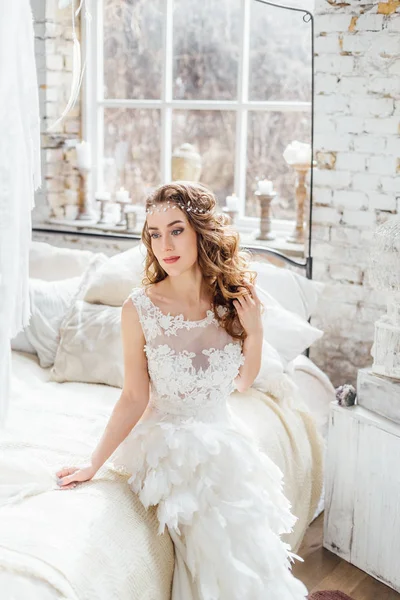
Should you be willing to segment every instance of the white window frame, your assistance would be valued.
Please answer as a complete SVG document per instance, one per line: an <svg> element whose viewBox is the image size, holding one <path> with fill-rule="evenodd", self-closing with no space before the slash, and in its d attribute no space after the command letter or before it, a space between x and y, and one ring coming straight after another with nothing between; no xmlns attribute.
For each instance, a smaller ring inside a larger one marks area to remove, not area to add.
<svg viewBox="0 0 400 600"><path fill-rule="evenodd" d="M171 182L172 128L172 109L203 110L223 110L236 111L236 147L234 182L234 191L240 202L239 211L238 227L251 228L257 227L259 218L245 216L245 207L248 111L310 112L312 102L278 101L248 101L250 26L250 16L251 0L241 0L242 24L239 44L241 48L238 75L237 101L215 101L173 100L172 95L173 51L173 22L172 17L173 0L164 0L164 13L165 23L163 39L164 53L162 96L160 100L112 100L104 98L103 39L103 0L86 0L91 16L91 23L83 19L82 34L82 45L86 63L83 94L82 117L83 138L90 142L92 149L93 170L92 181L95 189L103 189L103 171L97 167L102 163L104 148L104 109L110 107L159 109L161 113L161 146L160 161L161 183ZM273 219L275 231L285 234L293 229L293 221Z"/></svg>

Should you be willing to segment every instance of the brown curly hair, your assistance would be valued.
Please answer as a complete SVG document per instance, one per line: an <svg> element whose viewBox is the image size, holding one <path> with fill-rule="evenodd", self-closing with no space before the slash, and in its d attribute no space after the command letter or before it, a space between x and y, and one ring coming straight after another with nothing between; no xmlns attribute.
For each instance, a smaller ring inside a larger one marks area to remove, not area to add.
<svg viewBox="0 0 400 600"><path fill-rule="evenodd" d="M235 339L245 340L247 335L240 322L232 301L250 290L248 284L253 284L257 275L256 271L249 270L250 252L239 249L239 233L229 225L229 216L216 212L216 200L214 195L204 184L182 181L176 181L159 187L146 199L146 208L168 201L186 206L190 203L192 207L209 211L204 213L185 211L188 221L197 234L198 263L213 301L214 314L221 326ZM166 278L167 274L154 255L151 245L151 239L146 220L142 232L142 241L148 250L145 262L145 276L142 283L146 286L159 282ZM219 304L228 309L221 316L216 309Z"/></svg>

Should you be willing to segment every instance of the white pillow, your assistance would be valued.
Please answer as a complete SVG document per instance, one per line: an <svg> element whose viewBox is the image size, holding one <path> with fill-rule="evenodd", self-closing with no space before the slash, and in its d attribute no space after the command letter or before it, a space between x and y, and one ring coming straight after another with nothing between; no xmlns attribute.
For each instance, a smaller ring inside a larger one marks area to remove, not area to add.
<svg viewBox="0 0 400 600"><path fill-rule="evenodd" d="M324 283L311 280L287 268L281 268L271 264L262 262L252 261L250 265L251 269L257 271L258 275L255 283L270 294L286 309L297 314L306 320L314 313L318 300L322 293L325 287Z"/></svg>
<svg viewBox="0 0 400 600"><path fill-rule="evenodd" d="M264 311L262 316L263 322L263 337L278 353L285 368L288 363L299 355L313 343L322 337L324 332L312 326L303 318L292 312L286 309L265 290L256 284L255 288L258 296L264 307Z"/></svg>
<svg viewBox="0 0 400 600"><path fill-rule="evenodd" d="M26 330L24 329L15 336L11 341L11 349L15 351L24 352L32 354L37 354L35 349L29 341L27 337Z"/></svg>
<svg viewBox="0 0 400 600"><path fill-rule="evenodd" d="M144 275L144 262L146 255L146 248L141 242L134 247L122 253L119 253L107 260L96 272L91 280L84 299L86 302L103 304L111 306L121 306L133 288L137 286L141 286Z"/></svg>
<svg viewBox="0 0 400 600"><path fill-rule="evenodd" d="M95 255L107 258L103 253L95 253L91 251L57 247L47 243L31 241L29 256L29 275L31 278L40 279L47 281L54 281L77 277L83 275Z"/></svg>
<svg viewBox="0 0 400 600"><path fill-rule="evenodd" d="M63 323L60 331L61 337L53 367L50 372L50 380L60 382L74 381L89 383L101 383L121 388L123 384L123 353L121 333L121 307L114 307L88 303L78 299L67 317Z"/></svg>
<svg viewBox="0 0 400 600"><path fill-rule="evenodd" d="M47 367L53 365L59 341L59 328L64 317L79 288L81 277L76 277L59 281L45 281L38 279L29 279L29 288L31 308L31 315L29 324L25 329L27 339L38 355L40 366Z"/></svg>

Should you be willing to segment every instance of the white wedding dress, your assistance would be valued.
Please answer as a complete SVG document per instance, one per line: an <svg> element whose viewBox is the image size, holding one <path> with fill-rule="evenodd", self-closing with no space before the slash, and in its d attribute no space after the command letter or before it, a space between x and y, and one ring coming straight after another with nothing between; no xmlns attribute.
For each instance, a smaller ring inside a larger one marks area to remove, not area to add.
<svg viewBox="0 0 400 600"><path fill-rule="evenodd" d="M184 320L183 316L165 315L150 299L143 288L134 288L130 296L137 310L144 333L151 392L149 403L141 419L111 457L114 468L130 474L129 484L144 506L157 505L160 535L167 526L175 547L175 566L173 579L172 600L299 600L307 598L307 587L292 575L290 563L296 558L302 561L279 536L283 533L289 533L297 519L290 511L291 505L283 493L283 476L281 470L253 443L250 433L232 413L226 400L235 389L234 381L244 360L240 342L234 339L220 326L210 309L204 319L197 321Z"/></svg>

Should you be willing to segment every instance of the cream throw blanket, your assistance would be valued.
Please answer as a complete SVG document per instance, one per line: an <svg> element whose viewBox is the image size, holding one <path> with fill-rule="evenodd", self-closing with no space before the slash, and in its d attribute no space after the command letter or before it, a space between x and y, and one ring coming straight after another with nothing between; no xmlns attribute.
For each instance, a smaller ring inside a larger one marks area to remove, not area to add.
<svg viewBox="0 0 400 600"><path fill-rule="evenodd" d="M7 427L0 435L0 589L6 589L10 597L38 600L65 598L72 600L169 600L174 564L174 549L169 535L157 536L157 521L153 507L146 512L127 484L126 478L104 467L92 481L82 484L74 490L61 491L57 487L54 473L62 466L87 461L104 428L121 390L101 385L73 383L60 384L48 381L48 370L40 368L34 356L13 352L12 407ZM285 477L285 491L298 518L294 531L287 538L296 552L317 506L322 486L322 440L317 432L312 415L298 398L291 407L284 399L279 400L251 388L246 394L233 393L230 401L235 413L253 432L260 445L283 470Z"/></svg>

